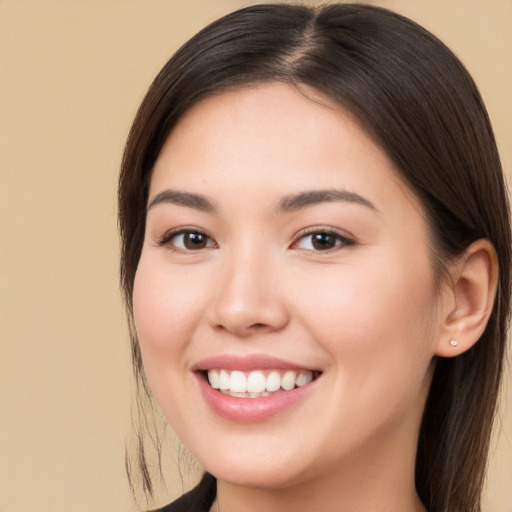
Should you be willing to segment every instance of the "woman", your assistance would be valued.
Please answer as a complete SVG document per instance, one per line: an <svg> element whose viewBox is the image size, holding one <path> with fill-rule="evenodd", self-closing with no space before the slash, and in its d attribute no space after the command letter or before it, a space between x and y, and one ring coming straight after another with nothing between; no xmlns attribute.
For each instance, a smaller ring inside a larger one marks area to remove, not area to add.
<svg viewBox="0 0 512 512"><path fill-rule="evenodd" d="M123 287L132 327L132 356L141 391L154 395L173 429L207 472L198 488L163 510L281 510L354 511L359 510L452 512L479 511L489 442L503 362L510 293L510 231L506 193L492 130L478 91L462 65L442 43L416 24L392 12L364 5L336 4L316 8L280 4L249 7L218 20L186 43L160 72L139 109L126 146L119 189ZM142 444L139 458L148 490L151 484Z"/></svg>

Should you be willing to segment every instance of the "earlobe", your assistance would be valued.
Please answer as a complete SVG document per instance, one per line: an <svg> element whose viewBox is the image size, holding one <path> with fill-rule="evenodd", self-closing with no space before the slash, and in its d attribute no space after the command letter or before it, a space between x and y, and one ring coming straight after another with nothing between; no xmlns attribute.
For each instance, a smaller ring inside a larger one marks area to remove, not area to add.
<svg viewBox="0 0 512 512"><path fill-rule="evenodd" d="M498 271L497 257L493 245L486 239L479 239L471 244L451 269L451 282L447 284L447 292L451 297L442 313L443 317L442 329L436 343L435 354L441 357L454 357L470 349L479 339L484 331L493 308L497 285Z"/></svg>

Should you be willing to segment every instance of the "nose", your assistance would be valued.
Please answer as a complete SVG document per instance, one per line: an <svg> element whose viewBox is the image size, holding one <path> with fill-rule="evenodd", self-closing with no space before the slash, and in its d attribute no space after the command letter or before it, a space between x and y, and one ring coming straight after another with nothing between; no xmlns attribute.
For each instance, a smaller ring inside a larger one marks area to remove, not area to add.
<svg viewBox="0 0 512 512"><path fill-rule="evenodd" d="M259 333L268 333L278 331L284 328L290 319L283 288L285 280L279 279L280 275L279 269L269 259L250 251L229 258L219 275L218 284L210 310L210 323L214 329L224 331L243 338Z"/></svg>

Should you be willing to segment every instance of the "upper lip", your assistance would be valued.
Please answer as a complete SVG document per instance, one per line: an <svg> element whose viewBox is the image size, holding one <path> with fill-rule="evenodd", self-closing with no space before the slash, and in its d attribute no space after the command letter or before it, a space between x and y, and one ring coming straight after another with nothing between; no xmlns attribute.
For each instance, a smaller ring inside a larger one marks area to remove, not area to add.
<svg viewBox="0 0 512 512"><path fill-rule="evenodd" d="M193 368L194 371L206 371L212 369L219 369L247 371L271 369L276 369L306 371L319 371L319 369L310 367L295 363L271 356L259 354L253 354L244 356L228 354L224 354L206 358L195 364Z"/></svg>

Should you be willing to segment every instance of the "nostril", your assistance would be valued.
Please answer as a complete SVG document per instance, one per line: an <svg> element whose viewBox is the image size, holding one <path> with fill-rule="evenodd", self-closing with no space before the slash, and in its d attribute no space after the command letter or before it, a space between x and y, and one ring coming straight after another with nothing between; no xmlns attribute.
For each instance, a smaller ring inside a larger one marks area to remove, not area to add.
<svg viewBox="0 0 512 512"><path fill-rule="evenodd" d="M256 329L260 329L268 327L263 323L254 323L256 324L252 324L249 328Z"/></svg>

